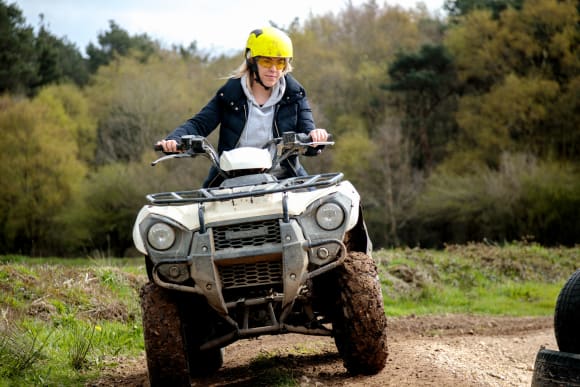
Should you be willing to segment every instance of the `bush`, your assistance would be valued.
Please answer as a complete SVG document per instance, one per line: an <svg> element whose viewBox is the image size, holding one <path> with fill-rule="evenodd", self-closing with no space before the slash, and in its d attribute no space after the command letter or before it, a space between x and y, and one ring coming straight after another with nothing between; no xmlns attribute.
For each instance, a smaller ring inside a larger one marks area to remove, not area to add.
<svg viewBox="0 0 580 387"><path fill-rule="evenodd" d="M406 232L409 241L424 246L441 247L443 242L460 244L472 241L509 241L527 239L532 239L544 245L573 245L580 232L580 177L578 171L568 165L554 162L537 163L533 158L520 155L503 155L500 170L483 169L477 173L462 175L441 170L432 175L425 190L419 197L414 207L411 221L407 227Z"/></svg>

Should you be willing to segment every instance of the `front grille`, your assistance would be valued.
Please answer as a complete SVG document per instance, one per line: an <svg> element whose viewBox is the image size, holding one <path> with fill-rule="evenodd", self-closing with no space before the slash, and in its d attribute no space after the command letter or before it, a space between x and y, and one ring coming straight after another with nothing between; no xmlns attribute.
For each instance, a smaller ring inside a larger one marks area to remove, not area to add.
<svg viewBox="0 0 580 387"><path fill-rule="evenodd" d="M232 249L250 247L258 247L269 243L273 244L277 244L281 243L279 223L277 219L267 221L238 224L213 228L213 233L215 248L217 250Z"/></svg>
<svg viewBox="0 0 580 387"><path fill-rule="evenodd" d="M228 289L259 285L263 285L278 284L282 282L282 261L274 261L251 263L238 264L229 266L220 266L219 271L223 288Z"/></svg>

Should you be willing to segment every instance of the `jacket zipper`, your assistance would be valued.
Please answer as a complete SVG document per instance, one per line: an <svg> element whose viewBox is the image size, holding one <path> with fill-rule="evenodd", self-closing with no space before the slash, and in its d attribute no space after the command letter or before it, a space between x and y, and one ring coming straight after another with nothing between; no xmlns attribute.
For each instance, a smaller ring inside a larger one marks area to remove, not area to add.
<svg viewBox="0 0 580 387"><path fill-rule="evenodd" d="M241 139L242 135L248 120L247 103L247 101L244 105L243 103L243 109L245 121L244 122L244 128L243 128L239 138L238 139L236 143L234 148L237 148Z"/></svg>

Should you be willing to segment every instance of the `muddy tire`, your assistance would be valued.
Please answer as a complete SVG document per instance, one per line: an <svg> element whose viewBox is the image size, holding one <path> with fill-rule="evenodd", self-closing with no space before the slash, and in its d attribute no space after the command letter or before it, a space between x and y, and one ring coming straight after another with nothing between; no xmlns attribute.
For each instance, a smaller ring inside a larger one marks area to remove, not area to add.
<svg viewBox="0 0 580 387"><path fill-rule="evenodd" d="M577 386L576 387L580 386L580 355L545 349L541 349L537 354L534 367L534 372L531 385L533 387Z"/></svg>
<svg viewBox="0 0 580 387"><path fill-rule="evenodd" d="M223 350L220 348L215 348L203 351L199 350L200 346L206 341L206 338L211 336L216 325L208 318L214 313L204 300L196 296L187 297L186 307L181 312L182 322L184 330L184 336L186 343L190 376L195 377L210 376L220 369L223 364Z"/></svg>
<svg viewBox="0 0 580 387"><path fill-rule="evenodd" d="M364 253L352 252L346 258L342 267L338 269L336 304L332 319L333 325L333 334L337 348L343 360L345 368L352 374L361 374L370 375L378 373L385 367L388 354L387 343L387 323L384 308L380 282L378 278L377 269L373 259Z"/></svg>
<svg viewBox="0 0 580 387"><path fill-rule="evenodd" d="M564 352L580 354L580 333L579 329L580 325L580 270L577 270L567 281L560 292L557 299L554 318L554 325L556 341L560 350Z"/></svg>
<svg viewBox="0 0 580 387"><path fill-rule="evenodd" d="M147 283L141 289L140 293L145 347L149 380L152 387L161 386L191 386L190 381L187 354L183 337L178 302L176 295L152 283Z"/></svg>

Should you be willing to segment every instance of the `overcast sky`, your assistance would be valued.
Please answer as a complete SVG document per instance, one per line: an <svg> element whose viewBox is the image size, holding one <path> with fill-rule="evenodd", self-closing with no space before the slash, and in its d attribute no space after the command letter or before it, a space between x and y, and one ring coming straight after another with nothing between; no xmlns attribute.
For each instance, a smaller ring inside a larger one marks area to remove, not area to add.
<svg viewBox="0 0 580 387"><path fill-rule="evenodd" d="M312 15L331 13L336 14L345 8L349 0L281 0L277 1L233 0L53 0L7 0L8 4L16 3L22 11L28 25L37 27L39 22L39 14L42 14L50 32L75 44L84 55L86 46L91 42L97 44L97 35L109 30L109 20L113 20L131 35L145 33L153 39L158 40L167 48L174 44L187 46L195 40L199 49L216 52L225 52L242 49L250 31L273 22L282 27L287 26L296 16L302 22ZM414 9L420 1L433 13L441 11L444 0L377 0L377 4L399 5L406 9ZM369 1L363 0L351 0L352 5L358 6Z"/></svg>

